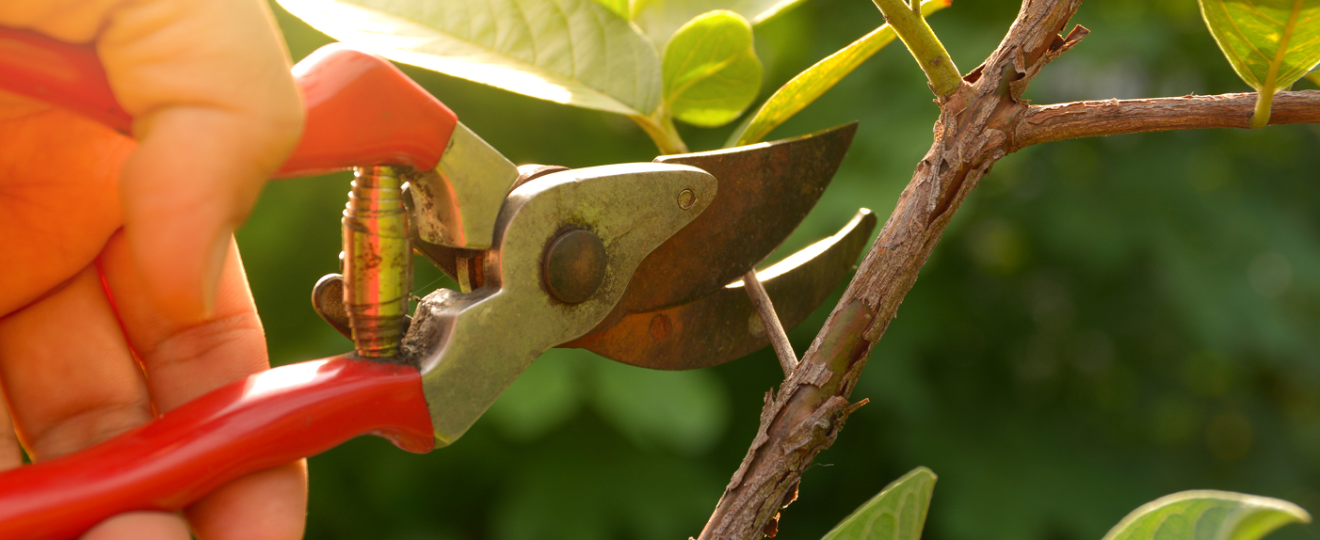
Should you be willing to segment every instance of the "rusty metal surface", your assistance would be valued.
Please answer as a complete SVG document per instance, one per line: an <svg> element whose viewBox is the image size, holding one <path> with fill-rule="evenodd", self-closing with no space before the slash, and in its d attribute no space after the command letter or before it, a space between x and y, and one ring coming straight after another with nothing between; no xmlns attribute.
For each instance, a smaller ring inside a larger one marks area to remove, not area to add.
<svg viewBox="0 0 1320 540"><path fill-rule="evenodd" d="M712 294L689 303L657 310L630 314L608 329L587 335L561 347L584 348L623 363L655 369L669 370L692 369L716 365L743 357L769 344L769 338L740 280ZM773 302L780 321L789 329L800 323L816 309L850 272L875 227L876 218L869 210L863 209L838 234L817 243L758 273Z"/></svg>
<svg viewBox="0 0 1320 540"><path fill-rule="evenodd" d="M502 202L520 175L518 169L501 154L460 122L455 128L441 160L432 171L410 171L407 177L416 211L413 216L415 229L418 237L428 243L470 249L487 249L491 247L496 222Z"/></svg>
<svg viewBox="0 0 1320 540"><path fill-rule="evenodd" d="M654 162L695 166L710 173L719 181L715 200L705 212L651 253L640 265L619 305L597 330L606 328L625 315L688 303L718 291L757 265L780 245L814 206L829 183L847 151L856 129L856 122L803 136L731 149L660 157Z"/></svg>
<svg viewBox="0 0 1320 540"><path fill-rule="evenodd" d="M595 331L600 331L618 322L625 314L684 304L713 293L756 266L785 240L820 199L850 146L857 124L853 123L797 137L730 149L658 157L654 162L694 166L713 174L719 183L715 198L708 210L650 254L635 274L623 299ZM430 243L414 234L413 247L451 277L456 277L456 255L465 251ZM559 166L525 165L518 168L520 175L513 185L520 186L543 175L566 170ZM412 211L419 213L424 210L419 206Z"/></svg>
<svg viewBox="0 0 1320 540"><path fill-rule="evenodd" d="M551 241L542 257L542 267L543 281L546 288L554 297L565 303L572 304L580 303L590 298L599 288L605 276L608 259L604 245L592 232L581 229L569 229Z"/></svg>
<svg viewBox="0 0 1320 540"><path fill-rule="evenodd" d="M642 163L567 170L549 174L514 190L505 201L495 231L495 248L482 255L483 285L466 294L440 288L422 300L403 343L404 359L419 366L438 446L448 445L464 433L534 359L551 347L587 333L610 312L622 296L635 269L649 252L698 216L714 198L718 183L710 174L690 166ZM607 258L604 277L590 297L572 305L552 296L542 279L542 259L547 246L568 228L586 230L600 240ZM685 208L679 203L683 191L691 191L692 203Z"/></svg>
<svg viewBox="0 0 1320 540"><path fill-rule="evenodd" d="M352 339L348 315L343 303L344 286L342 275L338 274L326 274L314 286L311 297L313 308L321 318L347 338Z"/></svg>
<svg viewBox="0 0 1320 540"><path fill-rule="evenodd" d="M419 228L415 225L410 232L414 250L425 257L456 282L461 280L457 268L457 259L465 257L471 259L478 257L481 251L457 248L431 243L422 239ZM555 165L527 164L517 166L518 177L507 190L512 191L523 184L552 173L568 170L567 167ZM416 224L423 220L420 214L436 210L432 208L428 209L417 207L415 188L410 185L406 190L405 202L412 217L411 223ZM474 283L480 283L479 264L470 265L469 280Z"/></svg>

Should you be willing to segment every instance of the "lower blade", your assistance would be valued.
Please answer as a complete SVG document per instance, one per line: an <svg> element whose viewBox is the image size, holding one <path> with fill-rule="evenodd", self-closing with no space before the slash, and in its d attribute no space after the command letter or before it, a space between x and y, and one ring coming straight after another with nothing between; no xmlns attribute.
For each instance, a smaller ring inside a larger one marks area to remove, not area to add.
<svg viewBox="0 0 1320 540"><path fill-rule="evenodd" d="M587 335L560 347L584 348L622 363L654 369L669 370L693 369L717 365L743 357L769 344L769 338L740 280L722 288L713 294L685 304L652 311L627 314L615 325L603 331ZM839 233L806 248L777 264L758 273L785 328L790 329L805 320L835 289L849 273L875 227L876 218L869 210L863 209Z"/></svg>

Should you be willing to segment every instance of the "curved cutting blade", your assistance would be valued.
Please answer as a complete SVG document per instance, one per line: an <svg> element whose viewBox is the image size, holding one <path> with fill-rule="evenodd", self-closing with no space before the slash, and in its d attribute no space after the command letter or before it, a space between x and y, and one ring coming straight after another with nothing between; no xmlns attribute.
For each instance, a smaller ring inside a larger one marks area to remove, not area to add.
<svg viewBox="0 0 1320 540"><path fill-rule="evenodd" d="M782 243L814 206L834 175L851 143L857 124L852 123L799 137L729 149L658 157L655 162L695 166L712 174L718 181L716 200L696 219L651 253L637 269L623 298L615 310L598 329L603 329L625 314L647 311L688 303L716 292L759 264Z"/></svg>
<svg viewBox="0 0 1320 540"><path fill-rule="evenodd" d="M587 335L560 347L584 348L623 363L655 369L670 370L692 369L721 364L744 356L766 346L769 341L759 317L742 284L739 280L695 301L654 311L634 313L625 316L615 325L603 331ZM777 264L758 273L785 328L795 327L814 311L849 273L875 227L876 218L869 210L861 209L851 222L835 235L811 245Z"/></svg>
<svg viewBox="0 0 1320 540"><path fill-rule="evenodd" d="M610 314L592 332L598 332L613 326L629 313L648 312L670 306L683 305L716 292L760 263L782 243L815 205L841 163L854 136L857 123L852 123L798 137L722 150L656 157L655 162L695 166L713 175L719 181L715 199L703 213L649 255L633 275L625 294ZM478 253L425 243L414 232L413 247L451 276L456 276L456 258ZM537 169L520 169L524 176L533 175Z"/></svg>

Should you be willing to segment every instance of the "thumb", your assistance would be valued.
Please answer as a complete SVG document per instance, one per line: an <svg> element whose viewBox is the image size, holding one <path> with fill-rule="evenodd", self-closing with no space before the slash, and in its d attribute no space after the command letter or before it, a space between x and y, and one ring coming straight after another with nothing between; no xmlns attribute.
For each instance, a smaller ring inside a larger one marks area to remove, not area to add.
<svg viewBox="0 0 1320 540"><path fill-rule="evenodd" d="M296 144L303 122L301 101L289 71L289 61L266 4L258 0L149 0L123 3L111 9L96 44L115 95L134 119L134 133L140 144L122 167L121 186L126 235L132 256L147 283L147 296L161 312L173 320L196 321L209 315L232 231L244 220L263 185Z"/></svg>

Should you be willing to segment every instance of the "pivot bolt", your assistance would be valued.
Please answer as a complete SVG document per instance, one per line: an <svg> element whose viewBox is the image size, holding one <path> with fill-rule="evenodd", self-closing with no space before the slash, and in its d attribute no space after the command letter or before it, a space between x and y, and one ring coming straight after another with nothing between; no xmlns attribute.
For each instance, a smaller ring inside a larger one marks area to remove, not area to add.
<svg viewBox="0 0 1320 540"><path fill-rule="evenodd" d="M556 298L566 303L577 304L590 299L599 288L603 281L608 261L603 243L597 236L587 230L573 229L562 233L550 241L543 257L543 279L548 290Z"/></svg>
<svg viewBox="0 0 1320 540"><path fill-rule="evenodd" d="M696 201L696 196L693 190L689 189L684 189L679 193L677 202L680 208L685 210L691 208Z"/></svg>

